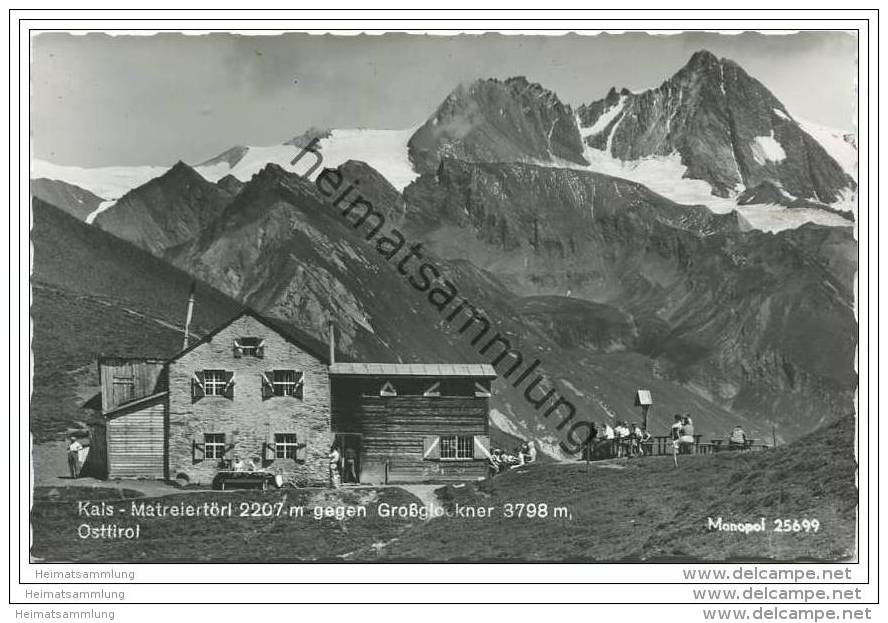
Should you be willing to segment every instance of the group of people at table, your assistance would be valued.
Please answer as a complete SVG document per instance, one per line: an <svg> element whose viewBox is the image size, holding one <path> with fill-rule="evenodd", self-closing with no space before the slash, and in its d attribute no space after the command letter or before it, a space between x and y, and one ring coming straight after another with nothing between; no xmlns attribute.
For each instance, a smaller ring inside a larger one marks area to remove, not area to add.
<svg viewBox="0 0 888 623"><path fill-rule="evenodd" d="M491 448L489 460L491 469L494 473L499 473L511 469L517 468L535 462L537 453L534 443L530 442L523 442L515 452L507 452L499 448Z"/></svg>
<svg viewBox="0 0 888 623"><path fill-rule="evenodd" d="M613 427L603 421L596 429L596 435L590 443L588 458L628 458L652 454L653 445L651 433L636 423L630 425L626 420ZM693 421L690 414L675 414L670 432L673 455L690 454L697 441L695 434ZM740 425L734 427L728 438L728 443L725 449L735 450L740 449L749 449L750 441Z"/></svg>
<svg viewBox="0 0 888 623"><path fill-rule="evenodd" d="M606 422L602 422L597 429L597 435L593 441L592 456L608 455L618 458L626 458L644 455L652 437L649 431L635 423L630 425L626 420L612 427Z"/></svg>
<svg viewBox="0 0 888 623"><path fill-rule="evenodd" d="M649 431L635 423L630 424L625 420L613 427L605 421L595 427L595 434L590 443L588 450L588 458L630 458L652 454L653 437ZM535 461L537 452L533 442L523 442L513 453L494 447L490 452L490 463L493 474L524 466ZM677 454L690 454L696 442L693 420L689 414L676 414L671 429L671 436L674 460L677 464ZM737 450L749 450L751 442L740 425L734 427L728 438L728 445L722 449Z"/></svg>

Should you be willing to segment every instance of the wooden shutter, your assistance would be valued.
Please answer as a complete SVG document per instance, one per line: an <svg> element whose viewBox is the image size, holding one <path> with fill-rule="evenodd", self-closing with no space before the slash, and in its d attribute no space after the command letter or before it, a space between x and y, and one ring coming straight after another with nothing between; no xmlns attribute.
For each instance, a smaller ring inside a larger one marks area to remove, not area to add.
<svg viewBox="0 0 888 623"><path fill-rule="evenodd" d="M256 347L255 352L257 358L264 358L265 341L264 339L260 339Z"/></svg>
<svg viewBox="0 0 888 623"><path fill-rule="evenodd" d="M197 439L193 439L192 444L192 458L193 462L199 462L205 460L205 446L203 442L203 437L201 437L199 442Z"/></svg>
<svg viewBox="0 0 888 623"><path fill-rule="evenodd" d="M233 342L233 354L234 358L241 358L243 354L243 349L238 340L236 338Z"/></svg>
<svg viewBox="0 0 888 623"><path fill-rule="evenodd" d="M303 399L304 391L304 374L298 371L294 373L296 377L296 382L292 390L291 396L295 397L299 399Z"/></svg>
<svg viewBox="0 0 888 623"><path fill-rule="evenodd" d="M264 459L269 462L276 460L276 450L275 437L273 432L269 432L268 437L264 445Z"/></svg>
<svg viewBox="0 0 888 623"><path fill-rule="evenodd" d="M224 454L225 458L233 458L234 453L232 452L235 448L237 443L237 435L234 433L225 433L225 439Z"/></svg>
<svg viewBox="0 0 888 623"><path fill-rule="evenodd" d="M489 398L491 395L490 385L490 381L483 381L481 382L475 382L474 387L474 396L476 397Z"/></svg>
<svg viewBox="0 0 888 623"><path fill-rule="evenodd" d="M304 463L307 459L307 453L309 438L308 429L302 428L297 428L297 439L296 460Z"/></svg>
<svg viewBox="0 0 888 623"><path fill-rule="evenodd" d="M235 373L226 371L226 385L224 391L224 396L231 400L234 398L235 384Z"/></svg>
<svg viewBox="0 0 888 623"><path fill-rule="evenodd" d="M489 436L474 436L474 448L473 459L490 459L491 457L489 450L490 443Z"/></svg>
<svg viewBox="0 0 888 623"><path fill-rule="evenodd" d="M423 439L423 460L432 460L440 458L440 436L425 436Z"/></svg>
<svg viewBox="0 0 888 623"><path fill-rule="evenodd" d="M193 375L191 383L192 389L192 399L197 400L205 396L205 386L204 388L205 379L203 371L195 371Z"/></svg>
<svg viewBox="0 0 888 623"><path fill-rule="evenodd" d="M274 387L271 379L273 378L274 372L273 370L269 370L261 374L261 385L262 399L266 400L274 396Z"/></svg>

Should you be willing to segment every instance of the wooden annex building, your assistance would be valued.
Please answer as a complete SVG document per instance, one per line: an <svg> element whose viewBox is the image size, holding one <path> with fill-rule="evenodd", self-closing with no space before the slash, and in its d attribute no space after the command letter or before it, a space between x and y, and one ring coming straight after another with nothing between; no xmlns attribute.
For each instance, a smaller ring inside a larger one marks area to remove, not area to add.
<svg viewBox="0 0 888 623"><path fill-rule="evenodd" d="M101 391L101 413L93 441L103 444L108 478L176 479L187 483L210 484L219 471L230 469L238 461L306 485L327 484L330 447L340 450L343 482L370 483L441 481L482 477L486 474L489 442L489 398L496 373L490 364L400 364L332 362L335 350L331 340L328 354L291 334L278 323L246 310L168 360L101 357L98 362Z"/></svg>

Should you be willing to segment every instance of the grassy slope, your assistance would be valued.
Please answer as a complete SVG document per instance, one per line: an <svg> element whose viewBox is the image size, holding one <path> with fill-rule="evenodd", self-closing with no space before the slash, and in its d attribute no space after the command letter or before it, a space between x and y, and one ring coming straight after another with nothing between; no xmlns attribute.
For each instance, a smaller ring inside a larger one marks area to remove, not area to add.
<svg viewBox="0 0 888 623"><path fill-rule="evenodd" d="M180 561L273 562L341 559L376 560L381 556L374 544L386 543L380 560L525 560L529 561L738 560L837 560L853 555L857 498L853 452L853 421L847 418L789 446L753 454L728 453L683 457L680 469L673 470L669 456L619 463L540 465L506 474L481 484L439 489L444 504L499 506L507 502L530 502L569 506L572 519L437 519L427 522L379 518L374 511L378 503L409 504L417 499L398 488L326 491L302 490L181 493L163 497L164 503L217 501L248 502L273 502L310 507L337 504L367 505L368 518L346 520L302 518L140 519L142 535L139 541L81 540L74 535L79 523L133 525L132 517L79 519L75 499L108 500L109 489L36 489L32 519L35 556L51 560L103 561ZM720 516L733 521L754 521L764 515L769 521L780 518L818 518L822 526L818 533L751 534L708 532L705 518ZM139 495L125 489L117 494L123 499Z"/></svg>
<svg viewBox="0 0 888 623"><path fill-rule="evenodd" d="M507 502L544 503L569 506L573 519L436 519L411 531L385 549L390 559L476 560L568 560L587 561L700 559L711 560L761 559L778 560L815 559L833 560L850 557L854 549L857 496L853 450L854 421L848 417L789 446L751 454L729 453L684 457L677 471L668 456L618 463L552 465L511 472L476 486L438 490L446 500L497 507ZM726 521L754 521L766 516L768 532L749 535L707 531L707 517L724 517ZM800 519L817 517L822 524L819 533L779 534L771 531L774 518Z"/></svg>
<svg viewBox="0 0 888 623"><path fill-rule="evenodd" d="M30 427L38 440L47 440L88 414L80 407L98 387L95 359L98 354L112 355L164 357L174 354L182 345L181 325L192 277L124 241L83 223L54 207L35 199L32 241L34 246L33 291L32 305L34 369ZM212 288L199 284L192 331L201 334L234 315L241 306Z"/></svg>
<svg viewBox="0 0 888 623"><path fill-rule="evenodd" d="M171 506L182 502L198 506L206 502L233 503L234 516L222 518L139 518L137 522L127 514L121 517L84 519L77 516L77 500L107 501L128 510L133 492L124 490L116 500L109 500L108 489L56 489L59 497L53 498L53 490L37 488L32 513L33 540L32 555L50 561L102 562L285 562L338 560L359 551L368 556L375 556L374 544L387 542L411 526L408 520L377 517L373 510L378 503L397 505L415 503L416 498L399 488L322 491L288 489L269 491L196 492L137 500L151 503L158 501ZM139 523L142 529L139 540L79 539L76 530L82 522L95 527L105 524L129 526ZM291 519L285 511L281 517L239 517L239 506L241 502L283 503L284 507L306 505L305 517ZM367 518L338 520L331 518L314 519L311 508L331 505L368 506Z"/></svg>

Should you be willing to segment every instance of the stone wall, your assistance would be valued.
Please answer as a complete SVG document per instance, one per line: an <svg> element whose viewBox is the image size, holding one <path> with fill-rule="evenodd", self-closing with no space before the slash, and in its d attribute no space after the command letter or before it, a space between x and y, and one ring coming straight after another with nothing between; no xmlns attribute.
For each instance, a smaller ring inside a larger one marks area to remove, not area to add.
<svg viewBox="0 0 888 623"><path fill-rule="evenodd" d="M200 450L195 450L195 444L203 444L204 433L225 433L231 446L226 453L226 460L239 456L245 461L256 456L269 471L282 473L302 484L323 485L327 480L327 455L333 440L330 421L330 387L327 366L253 317L245 315L223 329L210 340L172 362L169 369L169 473L171 478L186 476L191 483L209 484L220 467L220 461L205 458ZM206 369L221 369L235 373L234 391L231 398L215 396L192 398L193 374ZM303 398L277 396L263 398L262 373L275 369L290 369L302 372L304 381ZM306 445L303 462L290 459L269 459L265 446L278 433L295 433ZM245 356L235 358L234 340L244 337L257 337L265 340L263 358Z"/></svg>

